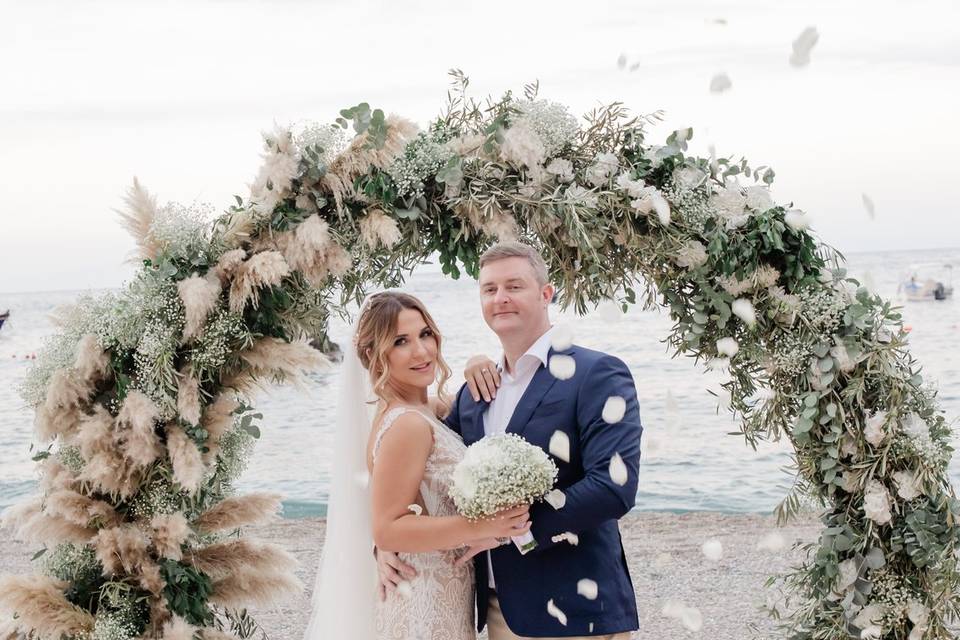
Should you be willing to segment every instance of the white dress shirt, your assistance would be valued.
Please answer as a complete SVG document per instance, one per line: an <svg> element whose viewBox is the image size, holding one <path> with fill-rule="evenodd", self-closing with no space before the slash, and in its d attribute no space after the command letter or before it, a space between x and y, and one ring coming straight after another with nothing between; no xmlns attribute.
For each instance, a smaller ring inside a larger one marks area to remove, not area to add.
<svg viewBox="0 0 960 640"><path fill-rule="evenodd" d="M499 365L501 384L496 391L496 396L491 402L483 415L484 432L486 436L505 433L516 407L540 366L547 366L553 328L551 327L520 357L514 365L512 374L506 371L505 355L501 355ZM488 583L491 589L495 587L492 565L489 551L487 552L488 570Z"/></svg>

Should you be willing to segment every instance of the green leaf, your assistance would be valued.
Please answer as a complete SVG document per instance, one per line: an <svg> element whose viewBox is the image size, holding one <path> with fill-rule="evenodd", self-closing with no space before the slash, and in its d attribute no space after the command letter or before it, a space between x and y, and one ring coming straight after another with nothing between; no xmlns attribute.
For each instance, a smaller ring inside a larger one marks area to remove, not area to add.
<svg viewBox="0 0 960 640"><path fill-rule="evenodd" d="M35 561L41 557L47 552L47 548L45 547L36 552L31 558L31 561Z"/></svg>

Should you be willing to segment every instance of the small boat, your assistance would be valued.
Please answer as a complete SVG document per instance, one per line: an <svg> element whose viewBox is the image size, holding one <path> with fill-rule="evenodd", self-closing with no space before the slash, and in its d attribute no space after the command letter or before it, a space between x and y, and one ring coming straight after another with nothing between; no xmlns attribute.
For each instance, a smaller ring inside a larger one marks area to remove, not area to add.
<svg viewBox="0 0 960 640"><path fill-rule="evenodd" d="M1 329L3 325L8 318L9 318L10 314L9 310L7 310L1 313L0 314L0 327Z"/></svg>
<svg viewBox="0 0 960 640"><path fill-rule="evenodd" d="M938 301L945 300L951 297L953 293L952 276L953 265L948 263L925 263L909 265L897 292L902 291L907 301Z"/></svg>

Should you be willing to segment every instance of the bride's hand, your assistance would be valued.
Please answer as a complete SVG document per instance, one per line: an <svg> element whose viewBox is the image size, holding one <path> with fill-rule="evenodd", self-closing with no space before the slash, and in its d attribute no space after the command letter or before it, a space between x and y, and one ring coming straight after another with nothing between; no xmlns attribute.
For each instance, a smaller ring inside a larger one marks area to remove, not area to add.
<svg viewBox="0 0 960 640"><path fill-rule="evenodd" d="M496 548L504 543L502 539L496 538L486 538L474 542L468 545L465 553L457 558L454 562L454 566L462 566L471 561L473 557L488 550Z"/></svg>
<svg viewBox="0 0 960 640"><path fill-rule="evenodd" d="M496 389L500 386L501 380L497 365L491 359L484 355L475 355L467 361L464 371L464 376L471 394L475 402L479 402L481 396L487 403L496 397Z"/></svg>
<svg viewBox="0 0 960 640"><path fill-rule="evenodd" d="M474 524L476 534L474 539L503 538L525 534L530 530L531 524L529 517L529 505L523 505L503 510L488 519L479 521Z"/></svg>

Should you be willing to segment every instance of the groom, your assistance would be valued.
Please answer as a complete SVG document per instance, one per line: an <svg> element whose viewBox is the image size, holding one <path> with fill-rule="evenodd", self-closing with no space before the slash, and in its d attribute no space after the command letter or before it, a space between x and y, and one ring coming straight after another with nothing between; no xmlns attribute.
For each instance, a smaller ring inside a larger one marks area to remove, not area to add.
<svg viewBox="0 0 960 640"><path fill-rule="evenodd" d="M549 452L551 440L569 442L569 454L552 457L560 470L556 486L566 497L559 509L545 502L531 505L530 516L537 547L523 556L511 542L476 556L478 631L488 624L490 640L510 640L519 638L600 637L626 640L639 627L634 593L616 520L633 508L638 482L641 428L634 382L626 365L618 358L572 344L554 350L548 310L554 292L542 257L529 245L509 241L492 247L480 257L480 290L483 318L502 342L501 383L492 402L476 401L466 385L461 388L445 421L469 445L488 435L513 432ZM549 372L550 359L558 355L571 356L576 367L571 378L560 380ZM623 417L609 425L601 416L608 397L622 397L626 409ZM409 576L411 570L390 554L381 554L381 575L392 572L388 565ZM621 473L611 473L611 462L618 453L626 469L625 483Z"/></svg>

